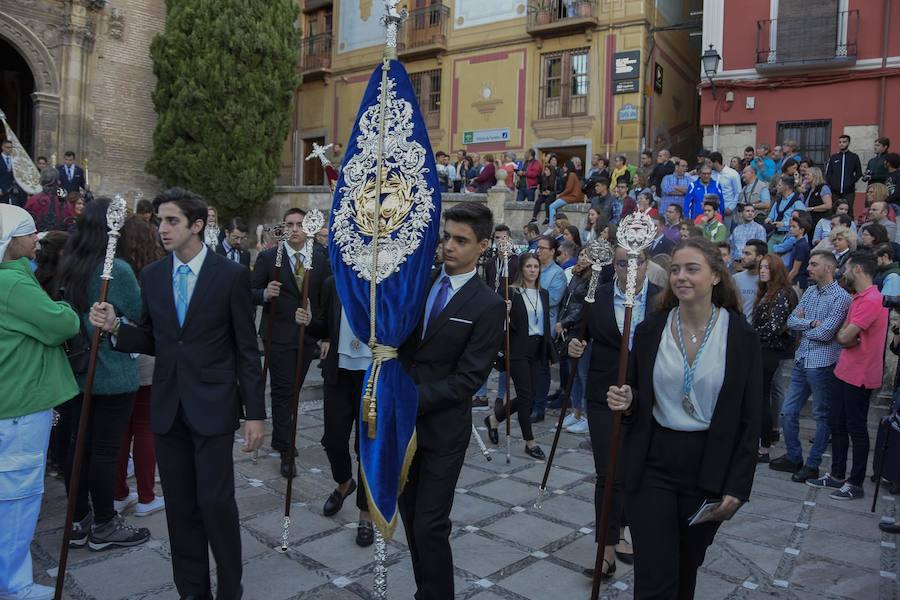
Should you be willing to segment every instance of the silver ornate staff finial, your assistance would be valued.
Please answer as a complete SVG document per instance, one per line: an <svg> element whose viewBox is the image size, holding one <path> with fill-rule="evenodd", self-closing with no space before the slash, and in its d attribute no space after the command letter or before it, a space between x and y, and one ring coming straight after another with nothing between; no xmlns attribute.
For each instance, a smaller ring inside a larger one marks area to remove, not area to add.
<svg viewBox="0 0 900 600"><path fill-rule="evenodd" d="M126 202L122 195L116 194L109 204L107 209L108 241L101 278L107 280L112 280L112 275L113 263L115 258L117 245L120 232L126 217Z"/></svg>
<svg viewBox="0 0 900 600"><path fill-rule="evenodd" d="M205 243L212 249L215 249L218 244L218 238L220 230L217 224L213 223L211 224L207 224L205 228L204 239Z"/></svg>
<svg viewBox="0 0 900 600"><path fill-rule="evenodd" d="M634 306L634 299L636 291L637 261L641 251L649 247L657 235L656 225L654 221L647 213L636 211L623 218L617 232L617 244L628 252L628 262L624 306L629 307Z"/></svg>
<svg viewBox="0 0 900 600"><path fill-rule="evenodd" d="M386 27L386 44L384 54L384 58L389 59L397 59L397 37L399 25L408 18L408 13L407 8L399 9L397 7L399 0L384 0L385 12L381 20L382 25Z"/></svg>
<svg viewBox="0 0 900 600"><path fill-rule="evenodd" d="M277 245L275 261L275 266L280 268L283 260L284 248L283 242L285 242L289 240L291 236L291 230L285 223L281 222L275 224L267 225L262 228L264 232L272 235Z"/></svg>
<svg viewBox="0 0 900 600"><path fill-rule="evenodd" d="M496 248L501 260L500 272L498 273L497 277L508 277L508 258L512 255L514 246L512 241L509 237L505 237L496 243Z"/></svg>
<svg viewBox="0 0 900 600"><path fill-rule="evenodd" d="M610 264L613 260L614 252L608 241L599 237L588 245L587 252L588 257L592 264L591 268L592 270L588 291L585 298L585 302L592 303L595 301L595 294L600 278L602 268Z"/></svg>
<svg viewBox="0 0 900 600"><path fill-rule="evenodd" d="M324 146L320 146L317 142L313 142L313 151L307 156L305 160L311 160L315 158L318 158L322 165L324 167L331 164L331 162L327 157L325 152L334 145L330 143Z"/></svg>
<svg viewBox="0 0 900 600"><path fill-rule="evenodd" d="M303 257L304 269L312 269L312 255L314 236L324 226L325 222L323 213L318 209L312 208L306 214L302 222L302 228L307 236L304 252L305 256Z"/></svg>

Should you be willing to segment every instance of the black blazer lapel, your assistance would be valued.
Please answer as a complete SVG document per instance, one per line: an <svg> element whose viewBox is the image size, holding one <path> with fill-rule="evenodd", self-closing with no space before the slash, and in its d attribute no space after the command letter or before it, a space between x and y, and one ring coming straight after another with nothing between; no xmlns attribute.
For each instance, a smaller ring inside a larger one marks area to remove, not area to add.
<svg viewBox="0 0 900 600"><path fill-rule="evenodd" d="M181 329L187 328L192 316L199 308L212 282L216 276L220 265L220 261L225 260L214 252L208 251L203 263L194 288L185 318L184 324Z"/></svg>
<svg viewBox="0 0 900 600"><path fill-rule="evenodd" d="M477 291L478 286L481 282L476 275L474 276L456 292L441 312L433 323L429 323L424 336L419 345L421 345L427 342L449 319Z"/></svg>

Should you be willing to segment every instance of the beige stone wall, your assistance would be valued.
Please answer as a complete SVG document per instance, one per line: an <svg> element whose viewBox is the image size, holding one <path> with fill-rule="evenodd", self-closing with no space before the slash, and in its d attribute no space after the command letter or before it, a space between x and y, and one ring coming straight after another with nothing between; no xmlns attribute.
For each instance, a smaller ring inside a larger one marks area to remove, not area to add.
<svg viewBox="0 0 900 600"><path fill-rule="evenodd" d="M90 125L85 151L89 159L94 190L109 194L138 189L151 196L159 187L158 180L144 172L144 166L152 151L152 139L156 117L150 97L155 85L149 49L152 40L165 26L165 6L163 0L112 0L102 16L92 58L91 84L85 113Z"/></svg>

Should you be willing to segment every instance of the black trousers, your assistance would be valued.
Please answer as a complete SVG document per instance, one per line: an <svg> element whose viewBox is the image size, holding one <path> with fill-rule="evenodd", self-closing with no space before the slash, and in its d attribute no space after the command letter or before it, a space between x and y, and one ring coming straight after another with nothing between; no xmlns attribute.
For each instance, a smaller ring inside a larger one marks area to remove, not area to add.
<svg viewBox="0 0 900 600"><path fill-rule="evenodd" d="M271 354L269 358L269 366L271 389L272 423L273 428L271 446L273 450L283 453L288 452L291 447L291 429L292 394L297 361L297 349L274 344L271 347ZM318 356L318 350L315 344L305 343L301 380L301 388L308 371L312 360Z"/></svg>
<svg viewBox="0 0 900 600"><path fill-rule="evenodd" d="M610 442L612 427L613 414L606 403L604 393L603 401L595 400L587 402L587 416L596 474L595 491L595 520L598 530L594 538L599 543L599 528L603 503L603 489L605 485L609 460ZM625 517L623 509L623 492L624 472L622 458L622 448L620 443L611 504L606 536L606 545L615 545L618 541L621 527L625 525Z"/></svg>
<svg viewBox="0 0 900 600"><path fill-rule="evenodd" d="M553 193L546 195L541 194L539 188L535 195L535 205L532 214L532 219L537 219L537 217L540 212L541 207L543 206L545 211L545 219L549 220L549 216L550 204L556 200L556 194Z"/></svg>
<svg viewBox="0 0 900 600"><path fill-rule="evenodd" d="M451 530L450 514L457 482L465 457L466 446L448 451L419 448L411 464L407 484L399 499L399 510L405 529L417 587L415 600L452 600L454 596L453 561L449 537Z"/></svg>
<svg viewBox="0 0 900 600"><path fill-rule="evenodd" d="M240 584L242 573L241 546L237 505L235 499L232 451L234 437L232 433L209 437L200 435L190 429L180 409L169 432L155 435L156 455L166 502L166 517L170 540L174 580L180 596L210 594L209 552L211 548L216 563L218 580L217 595L218 600L232 600L241 598Z"/></svg>
<svg viewBox="0 0 900 600"><path fill-rule="evenodd" d="M760 443L763 448L770 448L772 440L772 435L775 424L773 417L773 408L771 404L771 391L774 378L783 359L783 351L776 351L763 349L762 354L763 376L763 392L761 400L762 406L762 416L760 438Z"/></svg>
<svg viewBox="0 0 900 600"><path fill-rule="evenodd" d="M74 517L75 521L81 521L93 508L95 524L107 523L115 516L114 501L118 454L133 407L135 393L93 396L86 434L84 454ZM71 437L65 472L65 483L68 490L82 407L83 396L79 395L71 401Z"/></svg>
<svg viewBox="0 0 900 600"><path fill-rule="evenodd" d="M329 461L334 481L339 484L346 482L352 477L352 460L349 450L348 442L351 432L358 421L360 402L363 390L365 371L338 369L337 381L326 381L324 388L325 399L324 404L324 431L321 441ZM364 484L357 468L358 487L356 493L356 506L362 511L368 511L368 506ZM359 431L357 426L354 437L354 447L358 460L359 452Z"/></svg>
<svg viewBox="0 0 900 600"><path fill-rule="evenodd" d="M697 466L702 458L707 432L685 432L666 429L657 424L654 429L640 487L637 491L626 493L626 509L632 533L635 558L635 600L662 599L691 600L694 596L697 572L704 560L706 551L720 526L720 522L710 522L689 526L687 521L710 495L696 487Z"/></svg>
<svg viewBox="0 0 900 600"><path fill-rule="evenodd" d="M511 399L510 411L516 413L524 441L530 441L534 439L530 418L537 381L538 370L541 365L540 348L542 340L542 336L530 336L522 358L510 358L510 376L515 387L516 397ZM504 422L506 417L506 410L505 405L494 404L494 414L498 421Z"/></svg>

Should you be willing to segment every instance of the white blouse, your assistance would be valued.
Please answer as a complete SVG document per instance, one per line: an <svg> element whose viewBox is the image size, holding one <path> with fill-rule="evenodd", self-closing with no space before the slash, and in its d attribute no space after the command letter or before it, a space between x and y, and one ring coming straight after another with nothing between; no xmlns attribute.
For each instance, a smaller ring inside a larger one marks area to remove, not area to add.
<svg viewBox="0 0 900 600"><path fill-rule="evenodd" d="M544 331L543 318L544 314L542 301L539 290L524 287L521 291L523 295L523 300L525 305L528 322L528 336L543 335Z"/></svg>
<svg viewBox="0 0 900 600"><path fill-rule="evenodd" d="M689 399L694 408L694 416L683 407L683 394L684 376L683 357L676 337L672 332L675 310L669 312L653 371L655 402L652 411L654 417L661 426L678 431L699 431L708 430L724 379L729 312L720 309L706 345L695 371Z"/></svg>

